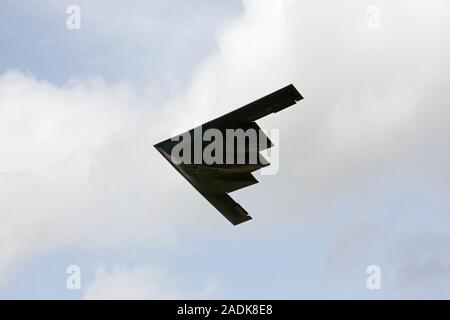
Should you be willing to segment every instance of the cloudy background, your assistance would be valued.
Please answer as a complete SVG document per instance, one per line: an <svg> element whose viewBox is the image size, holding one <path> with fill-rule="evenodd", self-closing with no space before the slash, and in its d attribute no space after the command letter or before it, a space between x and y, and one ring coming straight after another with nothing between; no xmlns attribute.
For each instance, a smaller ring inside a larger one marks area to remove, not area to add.
<svg viewBox="0 0 450 320"><path fill-rule="evenodd" d="M0 298L450 298L450 92L450 5L448 1L317 1L283 0L181 1L22 1L0 0ZM193 127L282 87L292 82L306 99L295 106L258 122L264 128L280 128L280 170L276 176L258 176L261 183L233 194L255 219L236 228L219 215L151 146L171 135L176 129ZM81 266L82 290L68 290L66 284L68 265ZM81 7L81 30L66 29L67 7L73 3ZM381 267L381 290L368 290L366 268L372 264ZM380 21L373 20L378 9Z"/></svg>

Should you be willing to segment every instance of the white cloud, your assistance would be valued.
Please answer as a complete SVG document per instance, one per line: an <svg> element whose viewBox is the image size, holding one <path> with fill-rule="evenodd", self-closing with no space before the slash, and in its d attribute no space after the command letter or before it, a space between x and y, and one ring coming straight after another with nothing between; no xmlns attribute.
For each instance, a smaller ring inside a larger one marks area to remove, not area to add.
<svg viewBox="0 0 450 320"><path fill-rule="evenodd" d="M227 26L218 38L220 51L210 57L194 78L190 89L171 104L174 110L182 110L185 105L193 106L190 116L182 119L184 125L195 122L200 123L282 86L293 82L305 98L298 105L259 122L264 126L280 129L280 173L275 177L261 177L262 183L271 183L236 195L245 198L251 211L258 211L254 218L269 224L302 223L318 220L338 245L331 247L326 272L334 269L342 272L342 265L351 270L345 275L353 277L361 265L374 259L389 265L394 275L396 266L390 264L386 249L392 246L402 260L412 259L402 255L402 248L394 241L408 236L404 227L415 210L421 212L413 222L415 238L428 231L426 221L447 225L449 204L446 200L449 191L450 129L450 97L445 87L450 71L450 52L449 3L442 0L430 6L417 1L402 3L381 2L382 30L376 31L366 28L366 4L357 1L341 3L333 1L244 1L245 13L242 18ZM414 208L403 208L412 199L423 200ZM417 287L429 275L425 272L412 285ZM408 297L407 288L396 289ZM442 206L431 206L437 197ZM429 289L423 294L431 296L437 294ZM263 204L259 199L270 199ZM362 224L351 223L362 219Z"/></svg>
<svg viewBox="0 0 450 320"><path fill-rule="evenodd" d="M449 96L445 85L450 72L449 18L448 3L443 1L431 4L415 1L405 4L384 2L380 4L382 19L381 31L366 28L366 5L358 1L339 3L328 1L315 2L258 0L244 2L244 14L224 28L217 38L218 48L198 69L186 91L170 98L161 110L148 105L148 99L124 84L108 86L98 80L78 81L58 87L19 72L8 72L0 77L0 195L2 199L0 206L0 276L31 255L69 244L115 247L125 239L139 244L152 239L156 243L170 242L177 226L187 224L192 218L200 231L217 220L210 218L211 208L179 181L179 177L150 146L180 127L190 128L292 82L306 98L298 105L259 123L264 127L280 128L281 169L279 176L260 178L271 185L238 193L236 197L247 196L249 206L256 210L254 227L272 223L302 223L316 215L335 238L337 245L330 249L329 266L334 264L341 248L346 248L348 262L367 259L366 247L381 238L393 239L392 235L405 230L377 228L391 223L385 212L396 212L399 208L383 199L392 184L388 177L397 178L396 188L404 181L430 189L440 198L446 198L450 187L448 183L450 134ZM141 296L154 296L156 289L143 287L136 279L141 277L153 279L155 272L138 268L99 273L97 279L87 293L102 297L103 288L112 286L123 287L126 294L136 292ZM350 222L359 214L368 214L367 236L356 239L359 228ZM347 214L336 218L328 203L337 199L347 201ZM450 207L443 201L443 206L431 213L431 217L443 223L449 220L441 214ZM372 208L366 203L351 206L357 196L371 200ZM170 281L162 296L171 296L171 288L176 287ZM415 235L423 233L419 218L416 222ZM383 248L390 245L380 239L377 247ZM169 196L180 189L176 202ZM350 246L358 240L356 254ZM412 192L401 195L406 198L416 195ZM376 201L369 197L374 194L382 200Z"/></svg>
<svg viewBox="0 0 450 320"><path fill-rule="evenodd" d="M95 273L95 279L87 287L84 293L83 299L205 299L212 298L218 288L218 281L214 278L210 278L206 280L205 285L201 288L193 288L188 286L184 283L182 278L177 277L169 273L167 269L159 267L144 265L130 267L122 265L115 265L109 270L104 267L99 267Z"/></svg>
<svg viewBox="0 0 450 320"><path fill-rule="evenodd" d="M171 232L165 232L164 224L172 220L171 226L178 224L169 211L163 213L162 208L171 207L167 198L174 189L169 183L161 186L161 181L171 181L152 167L156 161L162 163L151 145L156 141L155 133L160 122L155 118L160 116L145 104L145 97L141 97L124 84L106 86L101 80L73 81L60 88L17 71L10 71L0 76L0 195L1 199L0 210L1 223L0 230L0 280L4 279L6 273L16 267L18 263L57 247L73 244L85 245L89 248L112 246L120 250L127 241L138 241L153 239L152 243L169 244L172 240Z"/></svg>

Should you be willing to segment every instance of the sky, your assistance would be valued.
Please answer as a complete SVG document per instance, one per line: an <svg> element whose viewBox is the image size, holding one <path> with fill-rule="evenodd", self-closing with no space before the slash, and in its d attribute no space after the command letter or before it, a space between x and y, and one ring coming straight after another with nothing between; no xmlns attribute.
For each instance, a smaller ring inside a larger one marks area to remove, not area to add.
<svg viewBox="0 0 450 320"><path fill-rule="evenodd" d="M448 1L363 1L299 0L165 1L20 1L0 0L0 298L7 299L259 299L450 299L450 130L450 41L450 5ZM232 194L254 219L234 228L166 162L152 146L179 130L190 129L291 83L306 98L291 108L258 121L262 128L279 129L279 169L276 175L256 175L260 183ZM80 29L67 29L68 6L80 8ZM69 288L67 268L76 265L80 271L80 288ZM367 285L369 266L378 266L380 286L374 289Z"/></svg>

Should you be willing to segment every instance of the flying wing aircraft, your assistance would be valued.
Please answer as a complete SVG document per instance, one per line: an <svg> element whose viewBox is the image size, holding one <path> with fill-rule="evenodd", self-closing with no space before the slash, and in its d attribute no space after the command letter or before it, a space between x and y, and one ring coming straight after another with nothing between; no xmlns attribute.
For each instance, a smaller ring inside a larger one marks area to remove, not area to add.
<svg viewBox="0 0 450 320"><path fill-rule="evenodd" d="M198 161L182 161L173 155L176 145L187 136L194 138L189 142L192 151L196 142L194 137L196 131L204 132L209 129L215 129L226 135L226 131L230 129L236 130L240 129L244 130L253 129L261 131L255 121L269 114L278 112L295 104L303 98L296 88L291 84L229 113L179 135L156 144L154 146L188 182L212 204L218 211L234 225L253 219L245 209L231 198L229 193L259 182L251 173L269 164L258 152L273 145L267 136L258 136L257 147L253 148L249 143L242 144L232 143L232 161L220 163L208 163L202 159ZM224 143L221 151L226 158L230 151ZM257 161L249 161L252 151L258 154ZM200 149L204 150L208 143L202 140ZM245 161L236 161L239 155L244 155Z"/></svg>

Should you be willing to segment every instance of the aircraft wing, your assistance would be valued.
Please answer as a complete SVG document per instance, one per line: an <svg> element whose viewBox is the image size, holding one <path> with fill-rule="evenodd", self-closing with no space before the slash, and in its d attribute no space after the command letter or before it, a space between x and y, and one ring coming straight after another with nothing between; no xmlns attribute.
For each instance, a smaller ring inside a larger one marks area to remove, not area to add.
<svg viewBox="0 0 450 320"><path fill-rule="evenodd" d="M203 129L212 128L218 128L224 126L230 125L230 128L234 128L234 125L246 123L248 124L272 113L275 113L295 104L303 98L294 86L291 84L287 86L246 105L220 117L206 123L202 125Z"/></svg>
<svg viewBox="0 0 450 320"><path fill-rule="evenodd" d="M188 182L203 196L226 218L234 225L253 219L245 209L231 198L228 193L258 183L257 179L250 173L267 165L267 161L259 161L255 164L250 166L229 166L225 164L221 166L203 164L175 164L171 157L171 153L172 149L177 142L172 139L168 139L155 145L155 147ZM236 129L241 128L245 130L249 128L260 129L254 121L269 114L280 111L294 104L303 98L294 86L291 84L225 115L201 125L203 131L211 128L215 128L222 131L228 128ZM273 146L266 136L269 143L267 147ZM188 132L193 132L193 129Z"/></svg>

